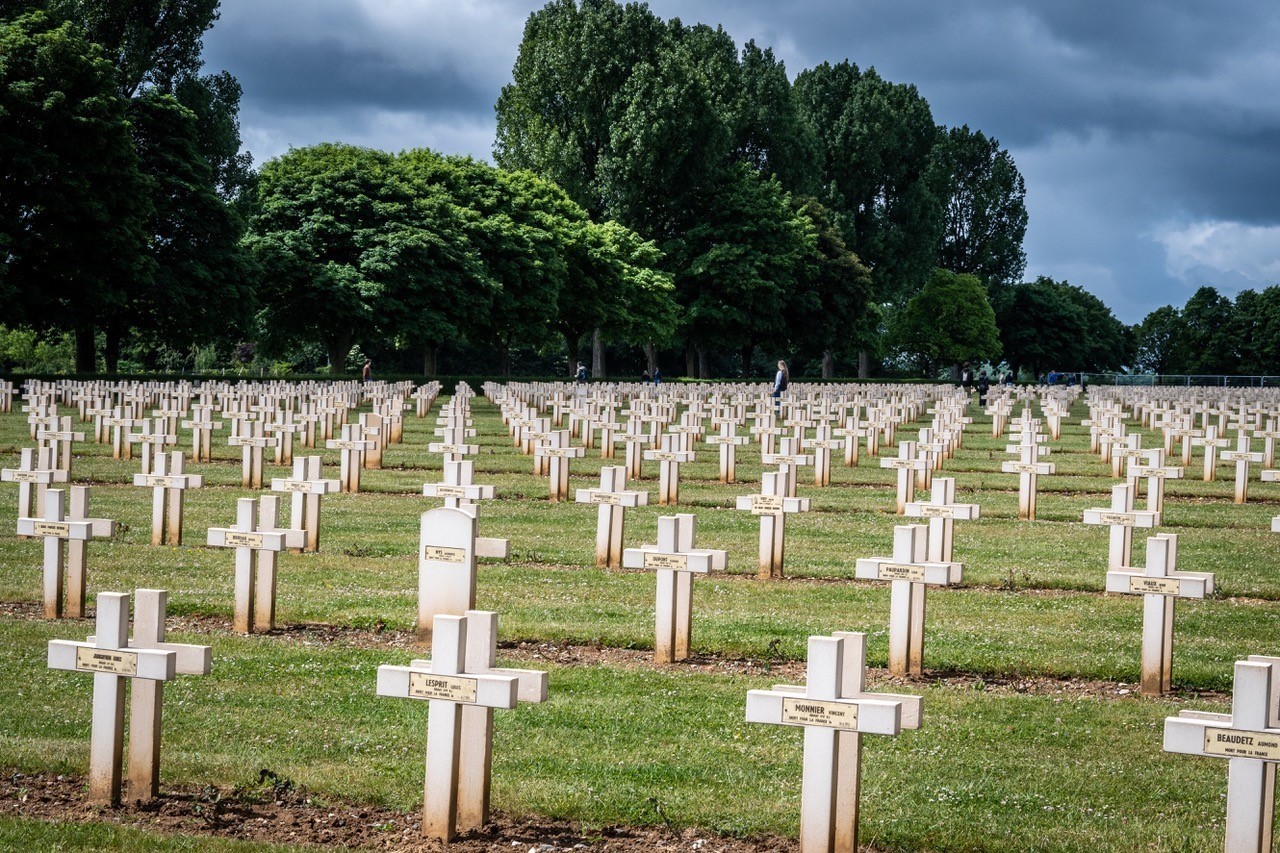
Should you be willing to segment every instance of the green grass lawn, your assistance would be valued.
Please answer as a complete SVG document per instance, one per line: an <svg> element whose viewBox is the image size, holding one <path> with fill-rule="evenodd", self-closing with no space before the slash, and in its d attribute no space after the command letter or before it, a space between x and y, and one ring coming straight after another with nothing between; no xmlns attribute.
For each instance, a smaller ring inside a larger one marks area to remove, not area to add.
<svg viewBox="0 0 1280 853"><path fill-rule="evenodd" d="M930 590L924 679L881 689L924 694L925 726L894 739L865 738L862 840L889 850L1203 850L1221 847L1226 763L1161 754L1162 720L1180 708L1226 711L1234 660L1280 651L1280 539L1268 531L1280 508L1280 484L1252 482L1250 504L1233 506L1230 468L1203 484L1197 457L1187 479L1167 483L1164 532L1179 533L1179 568L1217 573L1218 594L1209 601L1179 603L1174 696L1158 700L1136 698L1142 607L1138 597L1103 595L1108 530L1081 524L1083 509L1108 505L1113 480L1077 424L1051 445L1059 474L1040 478L1039 521L1017 521L1016 476L998 472L1007 438L991 439L989 420L979 416L943 473L957 479L958 500L981 504L982 519L956 523L955 558L965 564L964 585ZM716 450L699 446L698 461L682 467L681 508L643 507L627 511L626 545L653 541L658 516L677 511L697 514L699 546L728 550L728 571L694 581L694 650L706 660L749 659L753 667L649 666L635 663L549 664L550 701L497 714L494 806L588 825L673 823L735 835L797 834L801 751L799 731L744 723L745 691L777 683L765 669L803 661L807 636L846 629L868 632L870 665L885 666L889 586L853 580L854 560L891 551L895 474L864 455L858 468L834 467L830 487L799 486L814 509L789 518L785 581L756 580L757 519L733 509L735 496L757 491L762 470L756 445L739 448L737 485L719 485ZM267 767L326 797L413 811L421 796L426 707L373 695L377 665L408 662L413 653L378 636L403 637L416 615L418 517L440 502L419 496L422 483L440 481L440 461L425 452L434 420L410 420L403 443L386 451L383 470L364 472L365 493L324 498L321 554L281 557L277 619L285 626L315 623L369 630L319 641L305 631L244 638L230 633L232 555L202 546L206 527L230 525L241 490L237 451L216 446L214 463L187 465L209 485L188 495L184 546L149 546L150 492L127 485L139 463L113 461L108 446L78 444L73 478L92 482L92 513L120 521L114 540L90 544L90 591L167 588L171 615L197 617L204 630L172 639L213 644L214 673L166 687L164 783L244 784ZM495 484L499 498L480 509L480 533L511 539L512 560L480 564L478 606L500 612L500 641L652 649L654 579L648 574L594 569L595 508L547 501L547 482L513 449L492 404L475 399L477 482ZM92 622L0 616L0 767L84 774L88 765L89 680L44 667L48 639L84 639ZM0 602L38 602L42 545L13 536L18 490L5 483L0 500ZM57 826L0 820L0 845L94 849L119 828ZM21 414L0 416L0 467L13 467L28 438ZM593 450L573 464L573 488L597 484L602 461ZM336 477L337 452L322 450L327 476ZM1135 531L1135 564L1142 564L1146 531ZM656 493L656 462L639 486Z"/></svg>

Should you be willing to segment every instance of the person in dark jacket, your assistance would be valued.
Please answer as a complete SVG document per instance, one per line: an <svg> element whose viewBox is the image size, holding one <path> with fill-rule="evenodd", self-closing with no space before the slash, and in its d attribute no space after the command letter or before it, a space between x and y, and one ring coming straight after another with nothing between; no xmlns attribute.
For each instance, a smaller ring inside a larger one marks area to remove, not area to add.
<svg viewBox="0 0 1280 853"><path fill-rule="evenodd" d="M987 401L987 394L990 386L988 378L985 371L979 373L975 386L979 396L979 406L985 406Z"/></svg>

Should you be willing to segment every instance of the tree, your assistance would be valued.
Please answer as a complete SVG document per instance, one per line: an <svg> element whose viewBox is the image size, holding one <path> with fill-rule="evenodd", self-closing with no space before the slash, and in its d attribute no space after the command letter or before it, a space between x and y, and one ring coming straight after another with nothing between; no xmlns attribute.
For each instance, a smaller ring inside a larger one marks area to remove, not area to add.
<svg viewBox="0 0 1280 853"><path fill-rule="evenodd" d="M1236 324L1232 302L1212 287L1205 286L1198 289L1188 300L1181 312L1187 358L1184 372L1192 374L1213 374L1234 373L1238 371L1240 360L1240 342L1234 335Z"/></svg>
<svg viewBox="0 0 1280 853"><path fill-rule="evenodd" d="M1185 331L1179 309L1172 306L1163 306L1149 313L1137 327L1135 335L1134 367L1142 371L1158 374L1182 373L1185 362Z"/></svg>
<svg viewBox="0 0 1280 853"><path fill-rule="evenodd" d="M269 344L300 338L318 338L326 346L331 371L341 372L352 344L370 335L382 319L379 306L387 286L386 271L374 251L384 248L392 233L404 229L410 218L411 195L391 155L350 145L324 144L293 150L262 166L257 208L246 243L263 270L259 294L263 307L260 323Z"/></svg>
<svg viewBox="0 0 1280 853"><path fill-rule="evenodd" d="M151 212L127 123L124 103L116 96L113 69L97 47L87 43L76 27L37 10L0 26L0 164L0 237L5 251L0 256L0 281L22 296L7 314L7 319L23 319L37 326L59 326L76 331L76 370L91 371L95 368L94 332L100 317L118 308L134 283L147 281L151 271L145 255L143 223Z"/></svg>
<svg viewBox="0 0 1280 853"><path fill-rule="evenodd" d="M147 87L156 86L163 92L172 92L177 81L196 74L201 66L202 37L218 17L219 0L131 0L123 4L117 0L60 0L59 4L71 18L84 26L89 40L102 46L116 67L118 92L125 98L131 98Z"/></svg>
<svg viewBox="0 0 1280 853"><path fill-rule="evenodd" d="M794 209L806 219L812 238L811 250L802 258L795 285L785 307L786 328L792 351L821 360L823 379L833 377L835 357L849 354L867 343L859 332L868 326L872 285L870 272L845 245L826 208L813 197L792 198Z"/></svg>
<svg viewBox="0 0 1280 853"><path fill-rule="evenodd" d="M1280 285L1273 285L1259 292L1245 290L1237 295L1233 312L1238 328L1236 335L1241 344L1241 371L1255 375L1268 375L1280 373Z"/></svg>
<svg viewBox="0 0 1280 853"><path fill-rule="evenodd" d="M734 159L751 165L765 177L776 176L786 191L812 196L818 189L818 167L819 155L817 134L801 112L783 63L776 59L771 49L758 47L754 41L749 41L741 50L741 83L734 125Z"/></svg>
<svg viewBox="0 0 1280 853"><path fill-rule="evenodd" d="M1025 366L1035 374L1052 369L1089 371L1112 370L1121 367L1131 355L1124 327L1101 301L1080 287L1041 276L1034 282L1000 288L997 292L996 314L1006 358L1015 371Z"/></svg>
<svg viewBox="0 0 1280 853"><path fill-rule="evenodd" d="M940 203L929 186L927 174L936 133L929 105L913 86L886 81L872 68L864 72L846 61L834 66L824 63L798 75L794 89L806 119L817 132L822 158L822 202L834 212L847 246L871 268L878 300L902 305L922 286L934 267L941 222Z"/></svg>
<svg viewBox="0 0 1280 853"><path fill-rule="evenodd" d="M998 359L1002 351L994 312L988 301L985 287L976 276L936 269L919 293L912 297L894 319L891 334L898 348L927 375L935 373L940 367L957 365L965 361L982 361Z"/></svg>
<svg viewBox="0 0 1280 853"><path fill-rule="evenodd" d="M974 274L989 287L1021 281L1026 261L1022 246L1027 224L1024 181L1008 152L1000 148L998 141L963 126L949 129L940 128L932 154L933 181L943 202L943 232L938 254L938 265L953 272Z"/></svg>

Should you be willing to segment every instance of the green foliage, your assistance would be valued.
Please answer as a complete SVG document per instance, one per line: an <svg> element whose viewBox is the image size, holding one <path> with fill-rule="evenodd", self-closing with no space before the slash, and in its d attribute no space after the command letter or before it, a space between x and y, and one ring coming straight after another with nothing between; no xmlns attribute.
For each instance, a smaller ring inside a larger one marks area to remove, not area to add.
<svg viewBox="0 0 1280 853"><path fill-rule="evenodd" d="M1000 148L998 141L964 126L950 129L939 128L938 139L932 153L931 169L938 194L944 205L944 224L937 265L952 272L974 274L988 286L1015 283L1021 280L1026 261L1022 246L1027 224L1024 181L1008 152Z"/></svg>
<svg viewBox="0 0 1280 853"><path fill-rule="evenodd" d="M1165 305L1151 312L1133 330L1136 369L1148 372L1166 374L1225 374L1280 375L1280 284L1259 291L1245 290L1237 294L1234 303L1211 287L1200 287L1181 309Z"/></svg>
<svg viewBox="0 0 1280 853"><path fill-rule="evenodd" d="M892 337L897 347L927 375L942 367L959 364L965 361L994 361L1001 355L1001 346L994 312L987 298L986 288L976 276L936 269L919 293L912 297L893 320Z"/></svg>
<svg viewBox="0 0 1280 853"><path fill-rule="evenodd" d="M1098 298L1079 287L1040 276L1035 282L997 288L993 300L1005 356L1015 374L1023 367L1035 374L1051 370L1072 371L1099 371L1119 369L1128 359L1128 344L1123 326Z"/></svg>
<svg viewBox="0 0 1280 853"><path fill-rule="evenodd" d="M30 328L8 328L0 325L0 370L43 373L70 373L74 368L75 347L73 338L69 334L54 332L40 333Z"/></svg>

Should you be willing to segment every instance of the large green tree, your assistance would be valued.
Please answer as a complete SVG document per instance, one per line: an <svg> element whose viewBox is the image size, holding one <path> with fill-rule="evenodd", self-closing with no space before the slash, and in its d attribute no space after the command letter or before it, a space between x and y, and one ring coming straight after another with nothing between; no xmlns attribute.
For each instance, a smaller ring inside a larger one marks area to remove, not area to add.
<svg viewBox="0 0 1280 853"><path fill-rule="evenodd" d="M1027 368L1034 374L1050 371L1101 371L1118 369L1129 360L1128 341L1124 327L1098 298L1079 287L1042 276L1035 281L1002 288L997 291L995 308L1005 357L1014 369Z"/></svg>
<svg viewBox="0 0 1280 853"><path fill-rule="evenodd" d="M935 374L940 368L957 366L965 361L995 361L1002 351L994 312L988 300L985 285L975 276L936 268L923 287L894 317L891 334L896 347L926 375Z"/></svg>
<svg viewBox="0 0 1280 853"><path fill-rule="evenodd" d="M0 280L20 296L7 301L8 315L38 326L60 326L77 332L77 370L92 371L95 367L94 334L98 318L119 309L136 281L147 281L151 271L143 250L147 241L143 227L151 211L126 117L126 103L117 96L113 66L76 26L39 10L0 24L0 164L0 242Z"/></svg>
<svg viewBox="0 0 1280 853"><path fill-rule="evenodd" d="M1134 334L1135 353L1132 365L1138 370L1157 374L1182 373L1186 361L1185 332L1180 310L1167 304L1150 312L1136 328Z"/></svg>
<svg viewBox="0 0 1280 853"><path fill-rule="evenodd" d="M1027 262L1022 247L1027 225L1025 201L1025 183L1012 158L996 140L963 126L949 129L939 128L937 142L933 149L931 166L937 193L943 202L943 229L937 265L952 272L974 274L990 288L1020 282Z"/></svg>

